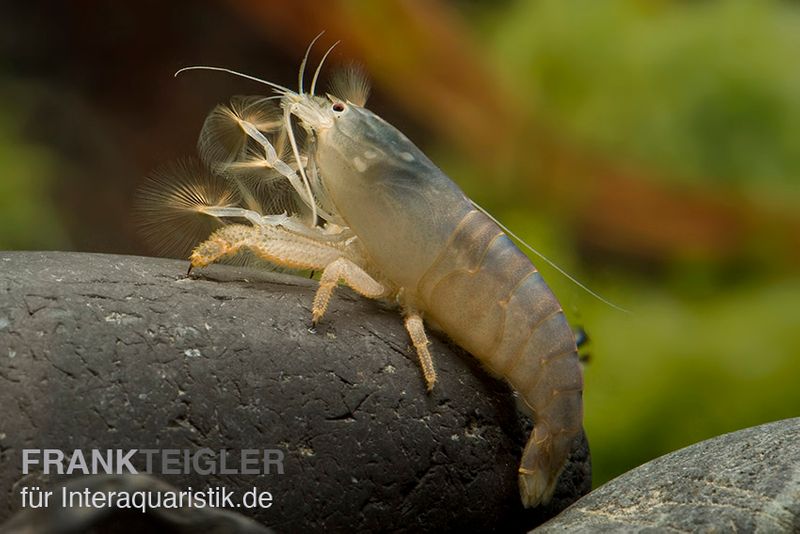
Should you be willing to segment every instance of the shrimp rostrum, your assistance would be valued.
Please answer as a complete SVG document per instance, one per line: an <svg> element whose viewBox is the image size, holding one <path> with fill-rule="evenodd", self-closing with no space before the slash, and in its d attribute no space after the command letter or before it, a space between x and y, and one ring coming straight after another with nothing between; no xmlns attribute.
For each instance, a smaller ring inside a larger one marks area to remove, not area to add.
<svg viewBox="0 0 800 534"><path fill-rule="evenodd" d="M328 96L314 96L318 68L308 93L303 91L302 65L298 92L266 81L278 96L233 99L230 106L219 106L207 117L198 146L203 163L185 166L189 174L172 182L162 174L147 184L140 194L140 206L148 225L183 225L186 232L214 231L190 253L191 266L200 267L243 254L281 267L321 271L319 287L313 301L312 322L322 319L335 287L341 282L367 298L392 300L399 306L429 390L435 386L436 371L423 324L429 320L480 361L492 373L508 381L534 419L534 429L523 452L518 476L522 502L530 508L550 501L575 439L582 434L582 374L573 333L558 302L528 257L520 251L499 226L401 132L364 106L368 91L365 81L351 68L337 78ZM198 229L185 222L191 214L212 222Z"/></svg>

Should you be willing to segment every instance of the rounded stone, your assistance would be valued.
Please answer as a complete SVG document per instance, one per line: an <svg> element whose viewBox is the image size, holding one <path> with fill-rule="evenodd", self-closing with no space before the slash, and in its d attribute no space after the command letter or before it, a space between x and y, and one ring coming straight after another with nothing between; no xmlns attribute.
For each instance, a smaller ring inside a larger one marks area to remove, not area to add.
<svg viewBox="0 0 800 534"><path fill-rule="evenodd" d="M622 475L587 495L557 517L536 530L536 534L554 532L763 532L800 532L800 418L794 418L745 429L710 439L655 459Z"/></svg>
<svg viewBox="0 0 800 534"><path fill-rule="evenodd" d="M323 321L311 332L310 307L317 282L292 276L221 266L211 267L187 279L185 261L78 253L0 253L0 454L4 458L0 475L0 523L19 510L21 487L53 487L69 477L43 473L40 464L29 475L22 474L22 449L123 449L229 450L235 458L243 450L275 450L283 452L283 473L241 474L184 472L168 475L155 466L153 476L178 489L224 487L238 495L254 488L272 493L272 506L233 510L278 531L369 530L418 531L463 530L522 530L541 523L587 492L590 486L590 458L585 440L577 445L552 503L544 509L523 510L517 491L517 466L531 424L516 411L514 397L503 383L488 376L472 357L433 334L431 350L440 379L429 394L397 311L339 288Z"/></svg>

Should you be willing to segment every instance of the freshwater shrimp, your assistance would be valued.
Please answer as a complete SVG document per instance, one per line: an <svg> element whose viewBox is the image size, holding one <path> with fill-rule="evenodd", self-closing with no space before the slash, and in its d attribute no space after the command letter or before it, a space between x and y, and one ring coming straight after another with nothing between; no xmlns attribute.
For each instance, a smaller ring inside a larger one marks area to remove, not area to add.
<svg viewBox="0 0 800 534"><path fill-rule="evenodd" d="M162 181L146 187L141 197L146 210L170 206L177 213L202 213L220 226L190 253L191 267L201 267L247 251L261 259L283 267L322 272L312 306L312 323L322 319L335 287L340 281L367 298L392 300L398 304L429 390L435 386L436 374L424 323L435 324L495 375L508 381L534 419L534 428L522 455L518 478L522 503L529 508L549 502L575 440L582 434L582 378L575 338L560 305L529 258L519 250L495 220L469 199L461 189L400 131L365 107L369 89L365 78L351 68L337 78L327 97L314 95L324 56L306 93L302 83L308 51L300 69L298 91L219 67L187 67L230 72L269 85L278 96L234 100L230 106L217 107L207 118L198 145L206 168L232 185L235 194L205 194L209 186L184 184L165 192ZM273 214L256 198L259 187L276 185L289 193L295 204L292 210Z"/></svg>

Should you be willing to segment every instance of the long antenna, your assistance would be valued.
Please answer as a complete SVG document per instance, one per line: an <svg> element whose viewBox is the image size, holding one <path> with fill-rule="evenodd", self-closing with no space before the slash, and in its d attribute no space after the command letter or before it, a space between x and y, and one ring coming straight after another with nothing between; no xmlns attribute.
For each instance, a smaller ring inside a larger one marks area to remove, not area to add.
<svg viewBox="0 0 800 534"><path fill-rule="evenodd" d="M299 94L303 94L304 92L303 82L304 74L308 58L311 50L316 41L326 32L323 30L314 38L308 46L305 53L304 57L301 63L298 75Z"/></svg>
<svg viewBox="0 0 800 534"><path fill-rule="evenodd" d="M176 77L184 72L192 70L206 70L223 72L235 75L247 79L261 83L273 88L278 92L285 94L295 94L295 92L281 85L271 82L249 75L223 67L209 66L199 65L201 66L190 66L184 67L175 72L174 77Z"/></svg>
<svg viewBox="0 0 800 534"><path fill-rule="evenodd" d="M504 231L522 245L579 287L600 301L617 310L630 315L631 311L615 304L592 290L565 271L551 260L535 249L511 231L494 217L489 212L473 201L471 201L474 207L476 208L488 217L500 227Z"/></svg>
<svg viewBox="0 0 800 534"><path fill-rule="evenodd" d="M321 69L325 61L328 56L332 51L341 41L337 41L332 45L330 46L323 56L314 74L311 85L310 89L310 93L313 97L318 77L321 71Z"/></svg>

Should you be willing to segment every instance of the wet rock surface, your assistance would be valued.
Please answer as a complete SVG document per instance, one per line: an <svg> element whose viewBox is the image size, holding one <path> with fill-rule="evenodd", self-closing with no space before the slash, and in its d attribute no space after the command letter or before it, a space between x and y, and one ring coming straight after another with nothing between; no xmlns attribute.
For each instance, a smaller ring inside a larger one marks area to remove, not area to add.
<svg viewBox="0 0 800 534"><path fill-rule="evenodd" d="M754 427L713 438L666 455L627 472L584 497L556 518L534 531L538 534L557 532L800 532L800 417Z"/></svg>
<svg viewBox="0 0 800 534"><path fill-rule="evenodd" d="M316 282L297 277L214 266L189 279L183 276L188 263L174 260L92 254L0 252L0 524L19 511L22 487L53 487L69 477L42 473L41 466L25 476L22 472L22 449L148 449L229 450L235 456L243 449L276 449L284 452L284 474L152 473L177 489L224 487L239 495L254 488L272 493L272 507L234 510L280 532L337 530L452 531L525 531L557 513L590 488L590 460L586 441L577 445L552 504L545 509L523 510L519 502L516 470L529 429L506 385L489 377L471 357L434 334L431 349L440 380L429 395L397 312L340 288L315 333L310 332L310 307ZM129 524L123 517L114 528Z"/></svg>

